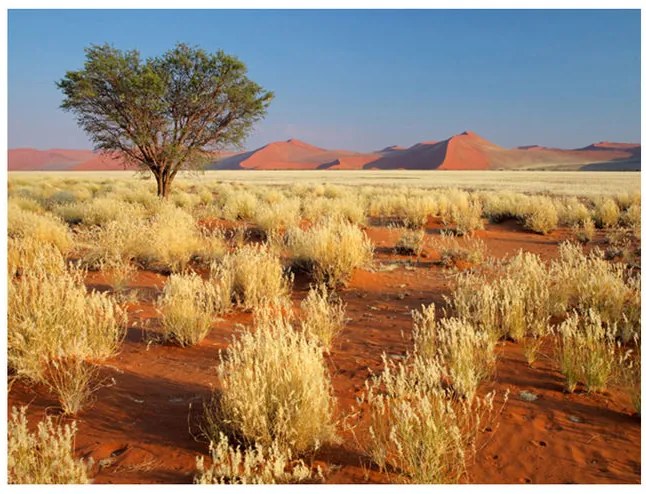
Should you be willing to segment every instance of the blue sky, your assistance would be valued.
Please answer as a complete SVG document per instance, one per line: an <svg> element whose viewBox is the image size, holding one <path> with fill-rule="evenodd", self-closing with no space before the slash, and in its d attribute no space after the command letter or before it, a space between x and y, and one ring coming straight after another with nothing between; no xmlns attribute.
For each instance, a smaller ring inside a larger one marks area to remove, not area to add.
<svg viewBox="0 0 646 494"><path fill-rule="evenodd" d="M395 144L407 146L423 140L441 139L469 129L503 146L538 144L561 147L577 147L601 140L640 142L640 19L639 10L381 10L270 10L9 10L9 147L66 148L89 148L91 144L70 115L59 109L62 97L55 84L67 71L82 67L85 46L107 42L121 49L137 49L145 56L159 55L180 41L211 50L221 49L245 61L251 78L276 94L266 119L258 125L244 146L251 149L272 141L295 137L323 147L368 151Z"/></svg>

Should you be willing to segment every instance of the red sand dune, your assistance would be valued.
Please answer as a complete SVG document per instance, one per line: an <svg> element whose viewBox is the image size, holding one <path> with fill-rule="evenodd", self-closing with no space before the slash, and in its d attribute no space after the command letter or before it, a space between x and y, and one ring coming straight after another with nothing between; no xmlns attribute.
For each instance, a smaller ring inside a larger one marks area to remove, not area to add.
<svg viewBox="0 0 646 494"><path fill-rule="evenodd" d="M238 154L221 160L215 163L209 168L216 169L254 169L263 170L326 169L330 168L341 169L360 169L366 163L377 158L378 154L365 154L340 150L326 150L295 139L290 139L286 141L274 142L253 151Z"/></svg>
<svg viewBox="0 0 646 494"><path fill-rule="evenodd" d="M20 148L8 150L8 171L29 170L117 170L124 168L123 164L119 161L115 159L95 153L90 150L77 150L59 149L39 150L31 148Z"/></svg>
<svg viewBox="0 0 646 494"><path fill-rule="evenodd" d="M363 169L462 170L514 169L623 170L641 170L641 144L601 142L577 149L570 150L531 145L509 149L496 145L470 130L441 141L424 141L407 148L392 145L370 154L343 150L328 150L294 139L271 143L252 151L219 153L220 158L207 167L216 170L308 170L321 169L354 170ZM32 149L11 149L8 156L9 170L111 170L122 169L123 165L117 160L99 155L87 150L70 150L54 149L43 151Z"/></svg>

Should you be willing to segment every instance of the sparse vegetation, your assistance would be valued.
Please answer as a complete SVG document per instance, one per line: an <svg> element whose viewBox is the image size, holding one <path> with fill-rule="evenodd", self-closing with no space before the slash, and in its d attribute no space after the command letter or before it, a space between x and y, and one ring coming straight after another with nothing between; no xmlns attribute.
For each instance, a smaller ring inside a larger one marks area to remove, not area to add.
<svg viewBox="0 0 646 494"><path fill-rule="evenodd" d="M232 254L226 255L220 263L216 263L211 266L211 277L220 280L223 301L226 293L230 291L236 303L241 307L250 310L283 298L289 294L290 288L290 279L283 274L283 268L279 258L266 246L245 245Z"/></svg>
<svg viewBox="0 0 646 494"><path fill-rule="evenodd" d="M578 383L583 383L588 392L604 391L613 376L617 372L619 363L617 353L616 328L604 326L600 316L593 309L581 317L575 312L559 326L558 331L560 338L557 350L557 358L566 382L566 389L571 392L575 390Z"/></svg>
<svg viewBox="0 0 646 494"><path fill-rule="evenodd" d="M414 255L418 258L423 251L426 237L425 231L422 229L416 230L406 229L401 234L395 248L396 252L403 255Z"/></svg>
<svg viewBox="0 0 646 494"><path fill-rule="evenodd" d="M356 226L342 221L327 220L306 230L296 229L289 230L287 234L287 245L295 265L312 273L317 283L324 283L331 287L346 284L356 268L365 267L371 262L373 254L373 247L365 233Z"/></svg>
<svg viewBox="0 0 646 494"><path fill-rule="evenodd" d="M124 377L146 358L154 359L155 389L121 394L136 405L167 407L184 431L187 411L206 382L213 387L212 401L205 403L201 429L211 443L191 473L196 483L308 483L322 481L319 459L335 471L325 444L338 441L337 428L352 432L357 444L393 482L469 482L469 466L480 443L479 434L492 432L494 396L482 393L509 372L509 355L522 350L537 380L551 358L561 370L565 390L609 393L607 397L562 397L606 403L615 415L640 413L641 349L640 196L627 181L619 195L610 173L608 191L593 182L567 196L549 174L532 176L539 183L555 184L555 194L530 184L507 186L509 190L480 190L480 182L492 185L490 175L478 175L468 191L455 188L445 177L464 182L472 175L437 174L437 184L420 175L415 186L408 180L379 187L380 174L362 184L339 182L334 172L324 176L330 183L310 183L298 177L285 183L261 171L242 177L223 170L215 182L180 175L166 201L159 200L144 179L9 175L8 302L8 360L11 400L21 404L40 393L66 421L94 402L92 413L82 415L84 431L96 425L96 413L115 400L109 381L136 386ZM71 447L56 468L38 466L39 459L9 460L11 481L88 481L88 463L74 459ZM211 380L200 379L183 390L159 368L167 362L169 376L184 351L194 359L187 371L216 366ZM183 347L199 343L222 314L222 327L202 350L164 348L136 338L154 316L159 311L154 326L164 339ZM37 431L29 441L58 441L58 446L23 447L18 455L64 450L62 438L74 438L49 418L49 435ZM113 471L153 471L150 465L129 464L131 454L114 459ZM559 231L522 245L538 255L517 249L530 236L518 226L537 232ZM202 361L211 344L223 349L218 361ZM126 333L126 309L129 315L127 351L114 360ZM29 431L10 422L10 434L27 438ZM346 403L358 397L360 407L347 415ZM375 354L387 350L373 373ZM384 479L366 468L366 480ZM368 371L364 395L355 396ZM418 256L418 263L392 253ZM13 446L33 444L20 438ZM240 328L251 316L253 327Z"/></svg>
<svg viewBox="0 0 646 494"><path fill-rule="evenodd" d="M558 213L552 200L546 197L539 196L533 198L527 203L525 211L523 215L523 222L525 227L530 230L538 233L545 234L549 233L555 229L558 225Z"/></svg>
<svg viewBox="0 0 646 494"><path fill-rule="evenodd" d="M373 461L383 470L400 472L404 481L411 483L446 483L457 482L465 473L468 464L475 454L478 435L482 424L493 410L492 396L488 395L484 400L476 399L472 402L452 400L442 388L442 371L436 361L416 354L400 363L395 363L384 358L384 371L367 382L364 399L369 411L369 440L366 450Z"/></svg>
<svg viewBox="0 0 646 494"><path fill-rule="evenodd" d="M74 457L74 438L77 430L75 422L63 425L55 425L51 415L37 425L37 431L33 433L29 431L26 416L26 407L18 408L13 407L8 424L8 448L7 452L8 480L10 484L86 484L90 482L89 475L89 464Z"/></svg>
<svg viewBox="0 0 646 494"><path fill-rule="evenodd" d="M286 308L265 306L258 311L255 331L246 330L234 339L222 356L218 369L221 391L206 409L205 431L212 441L218 441L221 433L247 446L258 444L284 455L289 451L299 453L317 448L335 437L333 414L335 405L328 373L323 359L322 348L308 338L306 334L295 330L290 320L290 313L285 314Z"/></svg>
<svg viewBox="0 0 646 494"><path fill-rule="evenodd" d="M175 342L181 346L189 346L197 344L209 333L213 320L213 316L227 303L221 301L222 295L213 284L193 273L185 275L171 275L165 284L164 289L156 304L157 311L161 314L161 327L163 336L166 340Z"/></svg>
<svg viewBox="0 0 646 494"><path fill-rule="evenodd" d="M325 285L319 285L311 288L307 296L301 304L301 325L303 330L307 335L320 343L326 351L330 350L334 339L343 329L345 322L345 306L336 294L329 291Z"/></svg>
<svg viewBox="0 0 646 494"><path fill-rule="evenodd" d="M443 375L448 379L448 384L457 395L471 401L479 384L492 375L495 363L495 341L485 331L480 331L464 319L446 318L436 322L434 305L423 307L419 312L413 311L414 328L413 333L413 339L416 353L428 359L434 359L443 371Z"/></svg>
<svg viewBox="0 0 646 494"><path fill-rule="evenodd" d="M194 480L195 484L276 484L299 483L323 478L320 470L313 470L306 466L302 460L294 460L290 451L285 452L274 446L264 447L260 444L242 450L239 446L235 447L231 446L228 439L224 434L220 434L216 442L211 442L209 447L211 458L211 465L206 468L203 456L196 459L197 473Z"/></svg>

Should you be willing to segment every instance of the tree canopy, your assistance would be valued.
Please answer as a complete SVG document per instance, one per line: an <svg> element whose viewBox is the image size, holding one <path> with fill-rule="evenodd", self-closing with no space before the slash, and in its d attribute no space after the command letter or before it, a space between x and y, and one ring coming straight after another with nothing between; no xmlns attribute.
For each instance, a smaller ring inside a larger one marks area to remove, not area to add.
<svg viewBox="0 0 646 494"><path fill-rule="evenodd" d="M164 198L169 192L172 181L179 170L200 168L213 156L213 152L227 146L239 146L245 139L255 123L265 115L274 94L247 78L245 65L237 58L219 51L213 54L181 43L162 55L143 60L137 50L121 51L109 45L93 45L85 49L86 59L82 70L68 71L63 79L57 82L65 97L60 107L75 114L79 125L89 136L97 151L117 155L125 161L153 174L157 181L157 193Z"/></svg>

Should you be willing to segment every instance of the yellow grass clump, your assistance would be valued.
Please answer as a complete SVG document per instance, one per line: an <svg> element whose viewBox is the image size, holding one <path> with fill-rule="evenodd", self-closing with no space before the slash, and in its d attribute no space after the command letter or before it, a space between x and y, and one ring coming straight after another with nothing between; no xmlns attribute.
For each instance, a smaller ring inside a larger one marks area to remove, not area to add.
<svg viewBox="0 0 646 494"><path fill-rule="evenodd" d="M72 240L69 230L66 225L57 218L49 213L39 214L24 210L9 204L8 213L8 232L9 238L31 238L39 242L49 243L56 246L60 251L64 253L68 251L72 244Z"/></svg>
<svg viewBox="0 0 646 494"><path fill-rule="evenodd" d="M163 291L155 305L156 309L161 316L161 329L164 339L174 342L183 347L198 344L208 333L212 324L214 314L222 312L227 303L221 301L222 295L217 286L203 279L195 273L189 274L172 274L165 283Z"/></svg>
<svg viewBox="0 0 646 494"><path fill-rule="evenodd" d="M372 244L363 231L353 224L341 221L328 220L312 227L308 230L294 229L288 231L287 238L287 246L293 259L294 264L311 272L317 282L333 286L347 284L355 268L368 266L372 259L373 253Z"/></svg>
<svg viewBox="0 0 646 494"><path fill-rule="evenodd" d="M233 253L227 255L219 262L213 263L211 267L211 279L218 279L222 286L223 299L226 292L230 292L235 302L240 306L248 310L259 307L268 302L284 298L290 291L291 280L284 276L282 265L279 258L265 245L246 245Z"/></svg>
<svg viewBox="0 0 646 494"><path fill-rule="evenodd" d="M579 382L584 384L588 392L603 391L618 370L620 363L617 350L616 326L604 326L600 316L593 309L581 317L576 312L569 316L558 328L559 339L556 353L556 357L560 365L566 381L566 390L573 392Z"/></svg>
<svg viewBox="0 0 646 494"><path fill-rule="evenodd" d="M527 202L523 216L523 223L526 228L534 232L545 234L549 233L558 227L559 215L552 199L544 196L536 196L530 198Z"/></svg>
<svg viewBox="0 0 646 494"><path fill-rule="evenodd" d="M222 433L248 446L259 444L285 454L289 451L299 453L317 448L322 444L335 438L335 427L333 421L335 402L321 347L309 339L305 333L297 331L293 328L288 310L280 305L274 308L266 306L258 310L255 331L246 330L234 339L222 356L218 369L221 392L215 395L212 405L206 407L206 420L205 433L216 442Z"/></svg>
<svg viewBox="0 0 646 494"><path fill-rule="evenodd" d="M55 245L40 241L32 237L24 238L8 238L8 273L10 277L34 270L39 270L54 274L64 272L66 268L66 262L64 257L60 251Z"/></svg>
<svg viewBox="0 0 646 494"><path fill-rule="evenodd" d="M481 263L485 260L487 253L487 249L485 243L480 239L470 234L466 235L460 239L456 234L449 232L441 232L440 236L432 237L430 244L431 248L437 252L439 256L441 264L445 266L454 266L460 261L476 265Z"/></svg>
<svg viewBox="0 0 646 494"><path fill-rule="evenodd" d="M77 430L76 423L61 425L55 425L51 416L38 423L37 430L33 433L29 431L26 417L26 407L18 408L13 407L8 424L8 448L7 452L8 480L9 484L90 484L89 473L90 464L74 457L74 438Z"/></svg>
<svg viewBox="0 0 646 494"><path fill-rule="evenodd" d="M220 434L219 438L209 446L211 464L207 468L203 457L197 457L196 462L197 472L194 479L194 483L199 484L285 484L309 482L322 479L321 469L311 469L301 460L295 460L290 451L285 452L274 446L264 447L260 444L242 450L239 446L235 447L231 446L228 439L224 434Z"/></svg>
<svg viewBox="0 0 646 494"><path fill-rule="evenodd" d="M422 229L415 230L411 229L407 229L402 232L395 246L395 251L400 254L405 255L414 255L418 258L423 251L426 237L426 232Z"/></svg>
<svg viewBox="0 0 646 494"><path fill-rule="evenodd" d="M578 245L569 242L565 242L559 246L559 258L552 263L550 275L552 279L550 294L554 301L556 314L562 314L570 309L587 312L592 308L605 324L618 326L621 330L619 336L625 341L629 341L635 334L639 334L641 325L640 273L632 270L624 263L605 261L600 250L593 250L587 257Z"/></svg>
<svg viewBox="0 0 646 494"><path fill-rule="evenodd" d="M515 340L521 340L526 336L541 336L547 332L550 313L549 275L545 264L534 254L521 252L505 263L491 262L479 272L461 274L456 279L456 285L449 303L455 310L459 317L465 318L492 335L493 338L509 337Z"/></svg>
<svg viewBox="0 0 646 494"><path fill-rule="evenodd" d="M596 224L599 228L607 228L615 226L618 222L620 217L620 210L615 201L612 198L605 197L597 199L595 206L594 217Z"/></svg>
<svg viewBox="0 0 646 494"><path fill-rule="evenodd" d="M412 312L414 322L413 339L416 353L430 359L435 359L447 378L453 391L460 397L465 397L468 401L472 400L479 384L491 376L495 365L495 341L485 331L480 331L465 319L447 318L436 321L434 305L422 306L421 310Z"/></svg>
<svg viewBox="0 0 646 494"><path fill-rule="evenodd" d="M472 402L451 399L442 388L442 369L436 360L413 354L402 362L396 363L384 358L384 371L366 382L366 392L363 399L368 408L369 428L369 440L365 450L371 458L382 470L398 472L406 483L457 483L465 473L468 463L475 455L479 430L493 409L493 395L487 395L483 400L476 398Z"/></svg>
<svg viewBox="0 0 646 494"><path fill-rule="evenodd" d="M475 230L483 228L484 224L482 219L483 213L483 208L482 204L478 198L463 191L455 189L451 189L440 195L438 210L443 223L448 227L450 226L458 236L470 233Z"/></svg>
<svg viewBox="0 0 646 494"><path fill-rule="evenodd" d="M47 384L55 390L64 391L59 396L63 404L70 399L65 391L75 392L81 382L88 382L88 367L82 364L63 369L52 369L52 363L58 361L62 365L67 362L100 360L115 355L125 335L126 313L109 295L96 292L88 292L83 283L83 271L73 270L62 274L34 271L26 273L19 279L11 279L9 285L8 318L8 365L18 377L22 377ZM55 384L58 378L65 379L65 385Z"/></svg>
<svg viewBox="0 0 646 494"><path fill-rule="evenodd" d="M326 351L330 350L334 339L341 331L345 324L345 306L342 301L331 293L325 285L319 285L311 288L307 296L301 303L301 326L304 332L311 338L320 343Z"/></svg>

